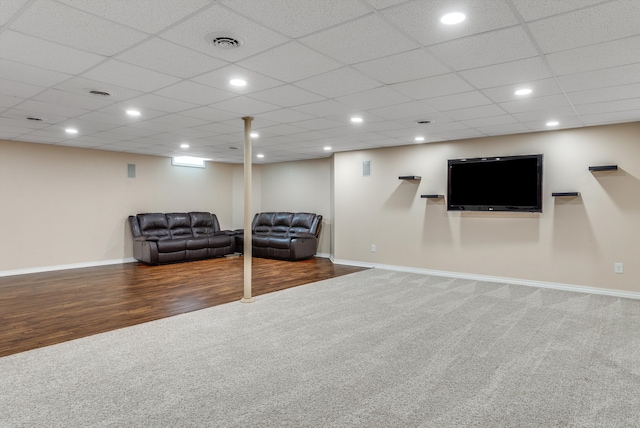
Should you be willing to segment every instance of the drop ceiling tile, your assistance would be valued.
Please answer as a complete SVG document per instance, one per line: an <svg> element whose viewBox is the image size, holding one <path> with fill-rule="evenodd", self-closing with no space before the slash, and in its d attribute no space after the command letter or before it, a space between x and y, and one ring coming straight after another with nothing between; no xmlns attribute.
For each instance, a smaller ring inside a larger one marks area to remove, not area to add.
<svg viewBox="0 0 640 428"><path fill-rule="evenodd" d="M313 116L291 109L287 108L276 110L269 112L264 113L260 115L260 119L274 122L279 123L290 123L309 120L313 118Z"/></svg>
<svg viewBox="0 0 640 428"><path fill-rule="evenodd" d="M530 30L534 38L544 53L550 53L613 40L640 34L640 2L633 0L622 0L600 4L587 8L539 20L528 24Z"/></svg>
<svg viewBox="0 0 640 428"><path fill-rule="evenodd" d="M505 102L499 104L503 109L509 113L520 113L529 111L533 111L569 106L568 99L562 94L557 95L553 95Z"/></svg>
<svg viewBox="0 0 640 428"><path fill-rule="evenodd" d="M358 19L342 25L328 29L300 39L305 44L345 64L353 64L378 58L414 49L420 45L405 37L400 31L394 28L377 15L373 14Z"/></svg>
<svg viewBox="0 0 640 428"><path fill-rule="evenodd" d="M308 104L313 102L317 102L327 99L324 97L291 85L286 85L265 90L260 92L252 93L249 97L283 107L292 107L297 105Z"/></svg>
<svg viewBox="0 0 640 428"><path fill-rule="evenodd" d="M146 38L147 34L75 9L53 1L36 1L10 25L11 29L66 46L107 56L112 56Z"/></svg>
<svg viewBox="0 0 640 428"><path fill-rule="evenodd" d="M467 126L472 128L491 127L496 127L506 125L513 125L517 122L513 116L505 114L496 116L477 118L478 119L461 120L461 123Z"/></svg>
<svg viewBox="0 0 640 428"><path fill-rule="evenodd" d="M546 126L546 121L549 119L557 119L554 117L550 118L539 121L529 122L523 123L532 131L553 131L562 129L566 129L578 127L583 127L583 122L575 116L572 117L566 117L562 118L559 125L554 127L550 127Z"/></svg>
<svg viewBox="0 0 640 428"><path fill-rule="evenodd" d="M486 105L468 108L459 109L446 112L446 115L455 120L460 121L472 119L504 115L505 111L497 105L493 104L489 104L491 105Z"/></svg>
<svg viewBox="0 0 640 428"><path fill-rule="evenodd" d="M353 65L353 67L372 78L387 84L399 83L447 73L451 70L436 59L427 51L423 49L415 49L413 50Z"/></svg>
<svg viewBox="0 0 640 428"><path fill-rule="evenodd" d="M386 8L394 6L407 1L408 0L366 0L371 6L378 10L386 9Z"/></svg>
<svg viewBox="0 0 640 428"><path fill-rule="evenodd" d="M418 120L431 120L436 116L441 115L431 107L428 100L419 100L376 109L371 109L370 111L382 118L391 120L406 119L410 119L412 123Z"/></svg>
<svg viewBox="0 0 640 428"><path fill-rule="evenodd" d="M4 0L2 3L2 8L0 8L0 27L4 27L7 22L23 7L24 7L28 0Z"/></svg>
<svg viewBox="0 0 640 428"><path fill-rule="evenodd" d="M24 99L32 97L40 93L46 89L45 87L12 81L4 80L0 80L0 95L7 97L21 97Z"/></svg>
<svg viewBox="0 0 640 428"><path fill-rule="evenodd" d="M273 78L286 82L293 82L326 72L340 67L339 63L306 47L299 43L295 42L291 42L250 58L239 62L239 66L260 71L261 73Z"/></svg>
<svg viewBox="0 0 640 428"><path fill-rule="evenodd" d="M536 56L531 58L462 71L459 73L462 77L474 86L481 89L502 86L509 84L522 83L548 78L552 76L542 58Z"/></svg>
<svg viewBox="0 0 640 428"><path fill-rule="evenodd" d="M274 110L280 109L282 107L244 96L240 96L223 101L212 105L211 107L225 111L238 113L239 117L255 115Z"/></svg>
<svg viewBox="0 0 640 428"><path fill-rule="evenodd" d="M335 98L341 96L363 91L381 86L381 83L368 77L354 69L349 67L343 67L295 83L295 85L302 88L329 98Z"/></svg>
<svg viewBox="0 0 640 428"><path fill-rule="evenodd" d="M87 120L96 122L100 122L112 125L114 127L126 125L132 122L131 118L123 114L115 114L107 113L99 111L93 111L77 117L80 119Z"/></svg>
<svg viewBox="0 0 640 428"><path fill-rule="evenodd" d="M238 94L246 94L260 91L283 85L283 82L278 80L267 77L257 72L240 67L235 64L231 64L196 77L190 80L216 88ZM237 78L247 80L247 85L243 87L236 87L229 84L230 80Z"/></svg>
<svg viewBox="0 0 640 428"><path fill-rule="evenodd" d="M571 102L575 105L598 103L619 100L623 100L633 98L640 98L640 83L635 83L637 84L626 85L582 91L568 93L567 95Z"/></svg>
<svg viewBox="0 0 640 428"><path fill-rule="evenodd" d="M109 129L109 134L121 134L125 136L133 138L148 137L156 134L156 132L151 130L139 128L134 128L126 126L120 126L122 127L117 127Z"/></svg>
<svg viewBox="0 0 640 428"><path fill-rule="evenodd" d="M581 115L603 114L620 111L635 110L640 110L640 98L633 98L631 99L619 100L606 102L602 102L590 104L584 104L575 106L576 111Z"/></svg>
<svg viewBox="0 0 640 428"><path fill-rule="evenodd" d="M577 9L585 8L595 4L601 3L608 0L564 0L560 1L548 0L538 0L534 1L528 0L512 0L519 12L527 22L571 11Z"/></svg>
<svg viewBox="0 0 640 428"><path fill-rule="evenodd" d="M565 92L572 92L591 89L628 84L638 83L640 74L640 63L628 65L568 75L562 76L557 79Z"/></svg>
<svg viewBox="0 0 640 428"><path fill-rule="evenodd" d="M262 0L258 2L254 0L222 0L221 3L243 15L265 26L279 31L291 37L298 37L333 26L369 13L372 11L358 0L337 0L309 1L305 2L303 7L292 7L291 0Z"/></svg>
<svg viewBox="0 0 640 428"><path fill-rule="evenodd" d="M441 75L413 81L391 85L390 87L407 96L417 100L470 91L474 88L457 75L453 73Z"/></svg>
<svg viewBox="0 0 640 428"><path fill-rule="evenodd" d="M181 22L162 34L163 38L186 47L197 50L213 57L230 62L235 62L254 55L287 42L289 39L250 20L237 14L218 4L213 4L213 6ZM240 47L233 49L224 49L215 47L206 35L218 32L223 32L236 38L242 43Z"/></svg>
<svg viewBox="0 0 640 428"><path fill-rule="evenodd" d="M115 102L109 98L111 97L98 97L87 94L81 95L53 88L43 91L32 98L33 100L63 106L87 110L97 110L113 104Z"/></svg>
<svg viewBox="0 0 640 428"><path fill-rule="evenodd" d="M532 57L537 55L537 51L524 30L520 27L513 27L497 30L443 43L430 48L437 58L457 71L487 66L499 63L503 63Z"/></svg>
<svg viewBox="0 0 640 428"><path fill-rule="evenodd" d="M24 103L17 108L11 109L2 113L1 119L5 118L18 120L24 124L20 127L26 127L34 129L38 129L43 128L52 124L56 124L68 119L70 117L60 115L53 113L49 113L45 114L40 112L34 112L34 111L24 107ZM35 121L27 120L28 117L36 117L43 120L39 121Z"/></svg>
<svg viewBox="0 0 640 428"><path fill-rule="evenodd" d="M183 116L178 114L168 114L157 118L150 119L151 122L158 122L162 123L166 125L171 125L178 129L194 127L204 125L210 123L207 121L190 117Z"/></svg>
<svg viewBox="0 0 640 428"><path fill-rule="evenodd" d="M108 130L114 127L112 124L101 122L97 122L79 118L75 118L71 119L68 119L59 123L61 127L65 128L69 127L79 129L84 135L100 131Z"/></svg>
<svg viewBox="0 0 640 428"><path fill-rule="evenodd" d="M323 117L335 115L343 115L345 122L348 121L348 117L353 114L359 113L359 109L344 104L334 100L323 101L294 107L294 110L320 117Z"/></svg>
<svg viewBox="0 0 640 428"><path fill-rule="evenodd" d="M501 28L515 25L519 23L506 2L502 0L487 0L454 4L449 0L419 0L386 10L382 12L383 16L424 45L427 46L446 41L476 34L483 33ZM459 25L448 26L441 23L440 18L445 14L452 11L459 11L465 13L469 18Z"/></svg>
<svg viewBox="0 0 640 428"><path fill-rule="evenodd" d="M530 132L529 128L522 124L506 124L504 125L500 125L481 127L477 127L476 130L486 135L504 135L521 133Z"/></svg>
<svg viewBox="0 0 640 428"><path fill-rule="evenodd" d="M5 95L0 92L0 116L2 113L2 109L5 108L9 108L14 107L21 103L25 101L26 99L13 96L9 95Z"/></svg>
<svg viewBox="0 0 640 428"><path fill-rule="evenodd" d="M467 130L451 131L441 134L435 134L430 137L437 139L436 140L437 142L440 137L444 140L457 140L478 138L485 137L485 134L475 129L465 129Z"/></svg>
<svg viewBox="0 0 640 428"><path fill-rule="evenodd" d="M80 77L73 77L65 81L55 85L55 89L57 89L81 95L86 95L98 99L107 100L113 102L121 102L131 98L141 96L143 92L136 90L93 80ZM111 93L110 96L91 95L88 91L95 90Z"/></svg>
<svg viewBox="0 0 640 428"><path fill-rule="evenodd" d="M113 60L109 60L84 73L82 77L137 90L148 92L153 91L178 82L178 78L139 67L119 61Z"/></svg>
<svg viewBox="0 0 640 428"><path fill-rule="evenodd" d="M295 126L302 128L313 130L322 130L344 126L344 122L338 122L322 118L316 118L314 119L304 120L295 122Z"/></svg>
<svg viewBox="0 0 640 428"><path fill-rule="evenodd" d="M307 130L296 126L285 124L280 124L262 129L262 131L275 135L282 136L301 133Z"/></svg>
<svg viewBox="0 0 640 428"><path fill-rule="evenodd" d="M52 115L65 117L69 118L90 112L85 109L58 105L39 101L29 100L20 105L20 109L31 112L34 114L41 113L45 115Z"/></svg>
<svg viewBox="0 0 640 428"><path fill-rule="evenodd" d="M442 97L433 98L426 100L429 106L435 110L441 112L446 112L452 110L460 109L490 104L493 103L488 98L479 91L471 91L463 93L454 94Z"/></svg>
<svg viewBox="0 0 640 428"><path fill-rule="evenodd" d="M542 122L543 124L550 120L553 120L569 118L576 118L576 112L572 107L568 106L564 107L556 107L547 109L532 111L528 111L520 113L514 113L513 115L518 121L526 124L535 122L536 123Z"/></svg>
<svg viewBox="0 0 640 428"><path fill-rule="evenodd" d="M128 108L136 108L140 110L142 120L160 116L166 113L176 113L180 111L192 109L198 105L152 94L148 94L140 97L132 98L122 103L103 109L102 112L122 115L124 116Z"/></svg>
<svg viewBox="0 0 640 428"><path fill-rule="evenodd" d="M554 78L550 78L528 82L520 84L512 84L504 86L486 89L482 91L486 96L495 102L505 102L523 99L535 98L535 97L561 94L562 92ZM524 96L515 95L515 90L528 88L533 91L531 94Z"/></svg>
<svg viewBox="0 0 640 428"><path fill-rule="evenodd" d="M128 63L153 70L170 75L183 78L189 78L223 67L228 64L227 62L204 54L194 50L186 49L183 47L159 38L153 38L117 56L116 59Z"/></svg>
<svg viewBox="0 0 640 428"><path fill-rule="evenodd" d="M636 63L640 63L640 49L636 48L640 45L640 36L634 36L609 42L548 54L547 58L551 67L556 75L563 75L607 68Z"/></svg>
<svg viewBox="0 0 640 428"><path fill-rule="evenodd" d="M183 81L155 92L158 95L198 105L207 105L216 103L236 96L237 95L227 91L224 91L204 85L189 81Z"/></svg>
<svg viewBox="0 0 640 428"><path fill-rule="evenodd" d="M608 113L582 115L580 116L582 120L587 126L607 124L615 123L628 122L636 122L640 120L640 109L636 110L632 110L613 112L606 112Z"/></svg>
<svg viewBox="0 0 640 428"><path fill-rule="evenodd" d="M232 124L219 122L211 123L197 127L194 129L205 131L216 134L228 134L236 132L243 129L243 122L238 120L237 124ZM240 138L243 139L243 137Z"/></svg>
<svg viewBox="0 0 640 428"><path fill-rule="evenodd" d="M45 87L58 84L72 77L70 74L61 73L49 70L42 69L42 68L10 61L4 58L4 50L0 62L0 79L5 80L29 84Z"/></svg>
<svg viewBox="0 0 640 428"><path fill-rule="evenodd" d="M345 104L354 106L363 110L369 109L373 109L408 102L412 100L407 96L386 86L381 87L337 98L336 100Z"/></svg>
<svg viewBox="0 0 640 428"><path fill-rule="evenodd" d="M198 107L192 109L181 111L180 114L188 117L192 117L202 119L211 122L216 122L233 119L238 119L238 114L209 107Z"/></svg>
<svg viewBox="0 0 640 428"><path fill-rule="evenodd" d="M146 0L124 1L97 1L75 0L60 0L61 2L96 15L151 33L155 33L195 12L200 9L211 4L210 0L174 0L168 1Z"/></svg>
<svg viewBox="0 0 640 428"><path fill-rule="evenodd" d="M127 124L137 123L146 120L166 115L166 111L157 110L149 108L144 108L140 109L138 103L134 104L129 102L121 103L113 104L98 111L106 114L110 116L105 116L105 120L111 116L116 116L125 120ZM127 108L137 108L141 110L141 115L137 117L133 117L126 114Z"/></svg>
<svg viewBox="0 0 640 428"><path fill-rule="evenodd" d="M105 57L98 55L71 48L6 29L0 36L0 52L2 52L2 60L8 60L62 73L77 74L82 72L104 60Z"/></svg>

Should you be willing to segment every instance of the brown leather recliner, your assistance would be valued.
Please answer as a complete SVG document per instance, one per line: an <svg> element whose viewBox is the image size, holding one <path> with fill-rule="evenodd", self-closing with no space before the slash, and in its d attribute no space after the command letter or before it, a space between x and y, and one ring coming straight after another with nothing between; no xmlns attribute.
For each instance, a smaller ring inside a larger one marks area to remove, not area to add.
<svg viewBox="0 0 640 428"><path fill-rule="evenodd" d="M191 212L187 213L144 213L127 217L133 236L133 248L134 258L146 264L155 265L159 264L220 257L235 253L235 232L220 230L219 223L216 215L208 212Z"/></svg>
<svg viewBox="0 0 640 428"><path fill-rule="evenodd" d="M322 216L314 213L300 212L296 213L288 212L262 212L255 215L252 224L252 256L256 257L289 260L299 260L309 258L315 255L317 251L322 223ZM244 248L244 236L243 231L239 230L236 236L236 251L243 252Z"/></svg>

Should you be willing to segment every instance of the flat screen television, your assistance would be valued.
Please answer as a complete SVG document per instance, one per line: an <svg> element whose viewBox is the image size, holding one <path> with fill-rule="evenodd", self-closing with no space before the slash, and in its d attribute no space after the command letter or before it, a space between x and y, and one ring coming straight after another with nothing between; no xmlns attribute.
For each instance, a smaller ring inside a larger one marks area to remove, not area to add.
<svg viewBox="0 0 640 428"><path fill-rule="evenodd" d="M451 211L505 211L542 212L542 188L543 154L530 155L460 159L448 160L447 209Z"/></svg>

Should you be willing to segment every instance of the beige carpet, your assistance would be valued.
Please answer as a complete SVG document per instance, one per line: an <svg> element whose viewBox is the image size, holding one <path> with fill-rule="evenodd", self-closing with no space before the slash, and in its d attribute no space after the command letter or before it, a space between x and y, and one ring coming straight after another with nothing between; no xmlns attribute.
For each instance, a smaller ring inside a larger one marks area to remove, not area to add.
<svg viewBox="0 0 640 428"><path fill-rule="evenodd" d="M259 297L254 304L233 303L19 354L0 359L0 427L496 427L640 427L640 301L602 296L372 269Z"/></svg>

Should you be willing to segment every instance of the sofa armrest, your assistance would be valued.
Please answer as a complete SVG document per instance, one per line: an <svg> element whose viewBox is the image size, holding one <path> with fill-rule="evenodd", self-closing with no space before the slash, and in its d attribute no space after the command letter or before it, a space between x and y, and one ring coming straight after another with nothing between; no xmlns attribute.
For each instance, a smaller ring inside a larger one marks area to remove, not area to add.
<svg viewBox="0 0 640 428"><path fill-rule="evenodd" d="M314 234L310 233L302 232L292 232L294 233L290 233L289 236L292 239L298 238L309 239L317 239L317 238Z"/></svg>

